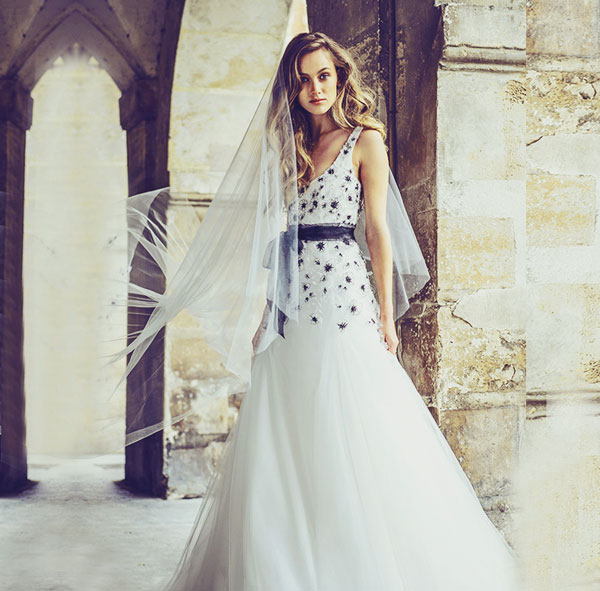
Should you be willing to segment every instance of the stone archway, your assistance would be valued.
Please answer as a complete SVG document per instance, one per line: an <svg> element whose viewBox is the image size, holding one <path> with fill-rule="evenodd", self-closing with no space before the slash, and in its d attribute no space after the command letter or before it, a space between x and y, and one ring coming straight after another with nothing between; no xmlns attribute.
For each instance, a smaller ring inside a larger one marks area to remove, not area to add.
<svg viewBox="0 0 600 591"><path fill-rule="evenodd" d="M23 210L26 131L31 124L32 102L30 91L50 64L73 44L78 43L107 70L123 94L120 100L121 123L127 134L128 175L129 195L168 185L167 155L171 89L175 57L184 0L166 0L158 5L151 0L136 3L118 2L107 3L99 0L36 0L23 9L21 1L4 2L0 35L5 40L0 61L0 224L4 229L0 246L0 268L2 272L0 342L0 492L13 492L27 485L27 463L25 442L22 293ZM164 495L162 444L153 436L127 447L125 484L136 490L158 496ZM163 364L162 340L158 339L128 383L127 423L131 422L140 391L135 385L153 374L153 384L163 392L162 372L154 372L154 363ZM135 311L129 311L130 330L145 320ZM163 405L159 403L160 408L147 408L144 412L161 415Z"/></svg>

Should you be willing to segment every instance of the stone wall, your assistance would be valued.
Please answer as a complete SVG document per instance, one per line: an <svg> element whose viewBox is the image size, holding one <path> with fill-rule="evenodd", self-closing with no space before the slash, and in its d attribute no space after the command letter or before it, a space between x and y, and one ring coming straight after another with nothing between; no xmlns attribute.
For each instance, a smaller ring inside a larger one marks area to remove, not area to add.
<svg viewBox="0 0 600 591"><path fill-rule="evenodd" d="M437 80L437 305L435 333L435 393L433 402L443 431L477 491L490 516L520 549L532 589L563 589L566 582L593 580L593 553L600 539L596 516L600 513L590 480L598 471L598 425L594 436L592 400L600 399L599 355L598 173L600 165L598 154L598 2L570 3L467 0L440 4L443 12L443 46ZM421 344L406 349L407 361L422 356Z"/></svg>
<svg viewBox="0 0 600 591"><path fill-rule="evenodd" d="M304 3L271 1L261 4L238 2L224 13L219 2L188 0L185 7L177 54L172 99L169 168L172 186L176 197L169 210L169 224L189 238L193 235L239 144L276 65L286 37L306 29L306 16ZM217 457L236 417L245 386L224 368L219 355L202 340L202 330L189 315L181 314L168 326L166 342L165 393L167 418L193 409L193 413L165 431L166 467L170 496L196 495L203 492ZM190 215L189 202L195 205L197 215Z"/></svg>
<svg viewBox="0 0 600 591"><path fill-rule="evenodd" d="M528 389L533 393L570 389L589 389L600 384L600 233L598 225L600 176L600 50L599 25L600 5L597 0L585 2L566 2L561 5L542 0L535 0L528 9L527 134L527 188L526 221L528 252L527 263L531 297L530 305L531 319L528 331ZM564 20L565 9L573 16Z"/></svg>
<svg viewBox="0 0 600 591"><path fill-rule="evenodd" d="M525 208L527 308L526 331L527 355L527 420L524 430L519 476L521 521L518 539L526 567L528 587L535 590L590 589L600 581L600 497L597 490L600 479L600 430L598 408L600 401L600 235L598 224L600 209L599 191L600 159L600 4L597 0L554 2L547 0L533 0L527 3L527 90L525 132L526 193Z"/></svg>
<svg viewBox="0 0 600 591"><path fill-rule="evenodd" d="M517 459L526 388L526 260L524 130L525 114L525 14L522 2L468 1L441 3L443 18L443 47L437 82L437 324L435 398L440 426L476 490L490 517L508 533L506 508L510 506L512 475Z"/></svg>

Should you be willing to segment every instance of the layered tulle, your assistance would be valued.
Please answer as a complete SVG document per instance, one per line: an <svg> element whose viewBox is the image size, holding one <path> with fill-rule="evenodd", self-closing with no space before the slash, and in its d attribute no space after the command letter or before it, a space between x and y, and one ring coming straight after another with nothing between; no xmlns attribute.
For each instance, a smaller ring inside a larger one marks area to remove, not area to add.
<svg viewBox="0 0 600 591"><path fill-rule="evenodd" d="M483 510L466 475L404 369L393 354L386 350L375 328L356 322L342 332L326 321L317 325L293 322L286 325L286 339L278 338L254 359L251 383L180 561L166 588L172 591L512 591L518 589L515 554Z"/></svg>

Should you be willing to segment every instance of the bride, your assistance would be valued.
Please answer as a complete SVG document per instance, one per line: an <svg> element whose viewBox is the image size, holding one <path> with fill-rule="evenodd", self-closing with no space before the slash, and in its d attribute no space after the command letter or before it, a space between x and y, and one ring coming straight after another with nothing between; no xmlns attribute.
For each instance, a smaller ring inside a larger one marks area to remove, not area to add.
<svg viewBox="0 0 600 591"><path fill-rule="evenodd" d="M362 84L349 52L323 33L301 33L290 41L233 163L168 290L157 298L153 317L128 350L138 357L157 330L180 309L187 308L201 321L209 342L224 355L228 369L249 380L237 420L230 432L176 569L160 587L166 591L513 591L518 587L516 555L482 509L472 486L398 358L395 320L408 309L408 299L424 287L429 275L388 165L383 124L373 116L373 96Z"/></svg>

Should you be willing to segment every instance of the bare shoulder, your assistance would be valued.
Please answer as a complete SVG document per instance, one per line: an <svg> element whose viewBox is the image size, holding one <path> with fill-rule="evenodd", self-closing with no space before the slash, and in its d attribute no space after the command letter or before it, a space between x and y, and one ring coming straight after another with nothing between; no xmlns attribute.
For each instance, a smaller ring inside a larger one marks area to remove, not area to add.
<svg viewBox="0 0 600 591"><path fill-rule="evenodd" d="M380 132L374 129L362 129L355 146L356 156L360 179L363 184L370 182L371 178L381 176L383 177L387 171L389 163L387 151L387 147Z"/></svg>
<svg viewBox="0 0 600 591"><path fill-rule="evenodd" d="M378 130L374 129L363 129L360 134L357 141L357 146L361 145L367 148L371 147L371 148L379 146L385 148L385 144L383 138L381 134Z"/></svg>
<svg viewBox="0 0 600 591"><path fill-rule="evenodd" d="M360 163L367 161L381 163L383 159L387 163L387 148L380 132L374 129L364 129L361 132L356 143L357 158Z"/></svg>

